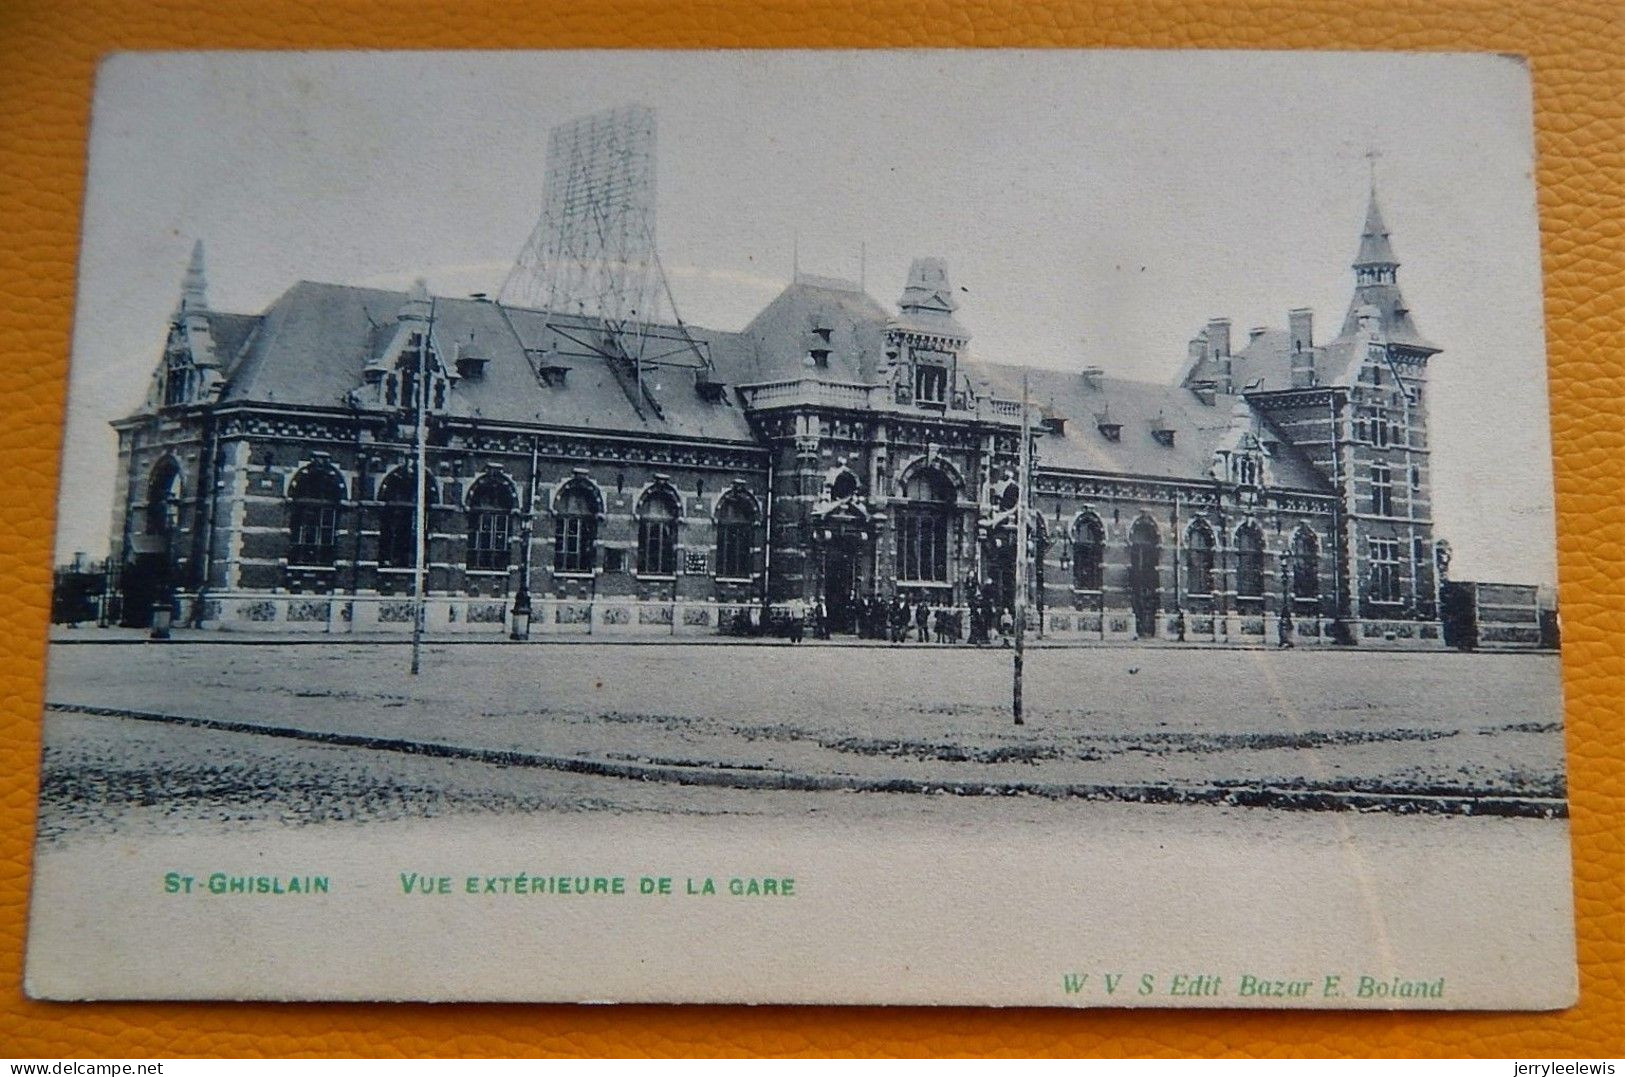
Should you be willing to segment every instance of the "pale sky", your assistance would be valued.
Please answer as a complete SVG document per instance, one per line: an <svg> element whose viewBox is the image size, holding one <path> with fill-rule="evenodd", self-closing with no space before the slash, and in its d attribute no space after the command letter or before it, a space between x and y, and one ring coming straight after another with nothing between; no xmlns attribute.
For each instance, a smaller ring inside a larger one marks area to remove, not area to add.
<svg viewBox="0 0 1625 1077"><path fill-rule="evenodd" d="M797 236L803 271L857 278L863 244L869 292L892 306L913 256L945 256L975 352L990 360L1067 368L1098 365L1115 375L1163 381L1177 377L1188 338L1212 316L1230 316L1238 342L1252 325L1283 326L1288 308L1313 307L1318 341L1335 335L1349 301L1371 149L1405 294L1422 333L1444 350L1429 365L1436 533L1454 544L1456 577L1555 583L1552 488L1528 71L1518 61L1494 55L1170 52L126 53L102 66L95 101L57 552L105 555L116 443L106 423L138 406L160 351L193 239L207 244L209 298L214 308L256 314L299 279L402 288L421 275L438 295L495 292L538 217L548 128L585 113L635 101L657 108L659 251L686 320L718 329L739 329L787 283Z"/></svg>

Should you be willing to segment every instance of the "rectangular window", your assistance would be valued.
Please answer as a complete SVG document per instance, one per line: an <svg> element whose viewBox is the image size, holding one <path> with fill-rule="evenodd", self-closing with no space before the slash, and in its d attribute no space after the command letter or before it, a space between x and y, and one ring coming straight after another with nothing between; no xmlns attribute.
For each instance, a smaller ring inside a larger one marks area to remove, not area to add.
<svg viewBox="0 0 1625 1077"><path fill-rule="evenodd" d="M1370 571L1370 597L1373 602L1396 603L1400 601L1400 583L1399 542L1393 539L1371 539L1369 543Z"/></svg>
<svg viewBox="0 0 1625 1077"><path fill-rule="evenodd" d="M480 512L475 517L470 533L468 564L471 569L492 570L507 570L509 563L509 529L510 519L508 513Z"/></svg>
<svg viewBox="0 0 1625 1077"><path fill-rule="evenodd" d="M415 509L410 505L388 504L382 510L380 516L379 564L385 567L401 568L413 566L416 556L416 544Z"/></svg>
<svg viewBox="0 0 1625 1077"><path fill-rule="evenodd" d="M915 370L915 400L917 404L942 404L946 401L947 373L944 368L932 365L918 364Z"/></svg>
<svg viewBox="0 0 1625 1077"><path fill-rule="evenodd" d="M336 507L327 505L295 504L289 563L308 565L328 565L334 561L336 538Z"/></svg>
<svg viewBox="0 0 1625 1077"><path fill-rule="evenodd" d="M752 524L740 522L718 524L717 575L724 578L746 579L752 575Z"/></svg>
<svg viewBox="0 0 1625 1077"><path fill-rule="evenodd" d="M948 582L947 554L947 519L943 514L934 512L905 512L900 514L898 522L898 578L906 581Z"/></svg>
<svg viewBox="0 0 1625 1077"><path fill-rule="evenodd" d="M1425 541L1420 537L1415 537L1412 544L1413 561L1418 575L1426 567L1427 559Z"/></svg>
<svg viewBox="0 0 1625 1077"><path fill-rule="evenodd" d="M1413 466L1409 470L1410 488L1414 493L1420 491L1421 485L1421 476L1419 467Z"/></svg>
<svg viewBox="0 0 1625 1077"><path fill-rule="evenodd" d="M1386 464L1376 464L1371 468L1371 498L1373 514L1381 516L1393 516L1393 508L1391 472Z"/></svg>
<svg viewBox="0 0 1625 1077"><path fill-rule="evenodd" d="M645 519L639 522L639 557L638 570L640 574L648 576L671 576L676 574L676 558L675 525L673 521L664 519Z"/></svg>
<svg viewBox="0 0 1625 1077"><path fill-rule="evenodd" d="M593 567L593 541L594 521L592 517L581 515L560 516L556 526L555 539L555 561L554 568L556 572L590 572Z"/></svg>

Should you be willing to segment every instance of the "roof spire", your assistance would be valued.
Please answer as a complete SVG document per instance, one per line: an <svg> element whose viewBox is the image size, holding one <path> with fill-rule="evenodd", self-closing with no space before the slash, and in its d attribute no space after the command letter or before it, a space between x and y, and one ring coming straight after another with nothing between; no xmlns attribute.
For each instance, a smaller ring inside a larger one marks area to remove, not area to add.
<svg viewBox="0 0 1625 1077"><path fill-rule="evenodd" d="M183 278L181 297L177 313L182 314L207 311L208 307L206 296L206 281L204 263L204 245L202 239L197 239L194 244L187 270Z"/></svg>
<svg viewBox="0 0 1625 1077"><path fill-rule="evenodd" d="M1368 268L1387 267L1391 269L1400 265L1389 240L1389 233L1384 222L1378 201L1373 169L1373 176L1369 190L1367 210L1356 261L1353 265L1357 271Z"/></svg>

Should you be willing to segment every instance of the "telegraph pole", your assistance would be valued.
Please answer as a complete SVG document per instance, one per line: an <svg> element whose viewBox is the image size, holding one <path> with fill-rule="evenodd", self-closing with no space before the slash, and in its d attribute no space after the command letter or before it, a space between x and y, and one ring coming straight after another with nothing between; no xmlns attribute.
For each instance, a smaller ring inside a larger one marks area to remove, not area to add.
<svg viewBox="0 0 1625 1077"><path fill-rule="evenodd" d="M1023 725L1023 681L1028 545L1029 478L1030 460L1029 400L1028 379L1024 373L1023 383L1018 472L1018 499L1016 513L1015 591L1012 705L1014 725Z"/></svg>
<svg viewBox="0 0 1625 1077"><path fill-rule="evenodd" d="M410 671L413 676L420 674L422 640L426 617L426 560L427 548L426 461L427 427L426 418L428 391L427 348L434 321L434 301L431 297L429 319L419 341L416 386L414 531L415 542L414 559L414 607Z"/></svg>

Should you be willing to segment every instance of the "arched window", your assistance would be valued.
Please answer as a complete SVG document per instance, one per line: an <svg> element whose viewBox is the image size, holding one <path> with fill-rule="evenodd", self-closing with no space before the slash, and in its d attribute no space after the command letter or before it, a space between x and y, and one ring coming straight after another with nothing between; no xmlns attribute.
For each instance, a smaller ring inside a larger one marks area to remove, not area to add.
<svg viewBox="0 0 1625 1077"><path fill-rule="evenodd" d="M676 574L676 548L678 508L671 494L663 489L655 489L645 496L638 510L639 547L638 573L647 576L672 576Z"/></svg>
<svg viewBox="0 0 1625 1077"><path fill-rule="evenodd" d="M1293 535L1291 559L1292 569L1292 593L1296 598L1311 599L1319 597L1319 562L1318 541L1312 531L1305 527L1300 526Z"/></svg>
<svg viewBox="0 0 1625 1077"><path fill-rule="evenodd" d="M1264 555L1262 539L1257 527L1251 524L1245 524L1236 532L1236 585L1237 595L1242 598L1260 598L1264 592Z"/></svg>
<svg viewBox="0 0 1625 1077"><path fill-rule="evenodd" d="M599 501L593 489L584 482L572 481L556 497L554 505L555 526L554 543L554 571L562 573L589 573L595 568L596 538Z"/></svg>
<svg viewBox="0 0 1625 1077"><path fill-rule="evenodd" d="M955 500L955 490L950 481L937 469L929 468L920 472L905 485L904 493L909 502L897 513L897 573L900 580L926 582L947 582L949 578L948 551L951 508Z"/></svg>
<svg viewBox="0 0 1625 1077"><path fill-rule="evenodd" d="M166 456L155 466L149 481L145 517L145 530L148 535L169 536L177 526L181 499L181 474L179 465L172 457Z"/></svg>
<svg viewBox="0 0 1625 1077"><path fill-rule="evenodd" d="M401 467L392 471L379 486L378 499L381 503L378 560L381 567L400 568L413 567L416 559L416 469ZM433 483L425 483L425 506L436 504L436 491Z"/></svg>
<svg viewBox="0 0 1625 1077"><path fill-rule="evenodd" d="M1186 534L1185 554L1186 566L1186 592L1193 595L1210 595L1214 590L1214 542L1211 529L1204 520L1198 519L1192 522Z"/></svg>
<svg viewBox="0 0 1625 1077"><path fill-rule="evenodd" d="M1073 527L1072 548L1073 587L1080 590L1095 591L1101 590L1103 579L1103 554L1104 530L1099 520L1092 515L1080 516Z"/></svg>
<svg viewBox="0 0 1625 1077"><path fill-rule="evenodd" d="M718 508L716 521L717 539L716 575L723 578L746 579L752 575L753 561L753 540L755 524L755 508L749 497L737 492L725 496Z"/></svg>
<svg viewBox="0 0 1625 1077"><path fill-rule="evenodd" d="M515 502L513 490L507 481L495 474L487 474L477 481L468 494L468 535L467 564L470 569L496 571L507 570L510 560L510 535Z"/></svg>
<svg viewBox="0 0 1625 1077"><path fill-rule="evenodd" d="M337 512L344 495L343 481L333 469L323 466L310 466L302 469L295 475L289 487L290 513L290 533L289 564L311 566L331 566L335 559Z"/></svg>

